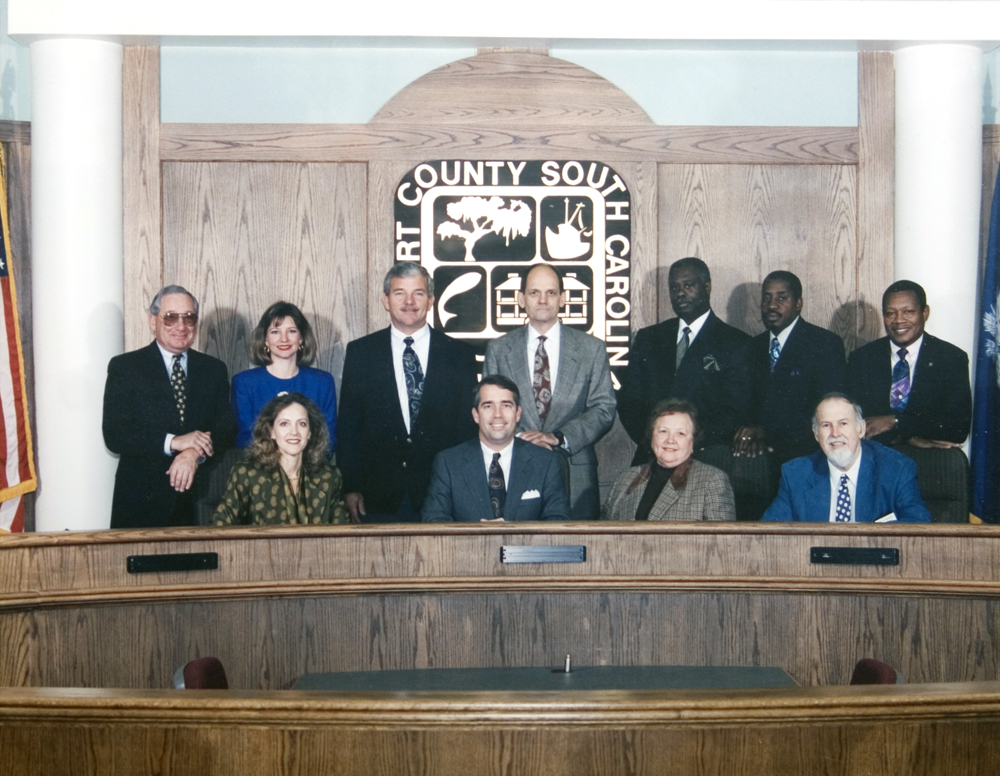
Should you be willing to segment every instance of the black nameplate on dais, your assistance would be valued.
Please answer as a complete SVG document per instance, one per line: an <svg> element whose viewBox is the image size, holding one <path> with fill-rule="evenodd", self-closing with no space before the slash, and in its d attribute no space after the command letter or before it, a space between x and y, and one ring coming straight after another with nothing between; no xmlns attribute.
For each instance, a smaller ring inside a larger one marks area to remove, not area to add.
<svg viewBox="0 0 1000 776"><path fill-rule="evenodd" d="M586 561L586 547L582 545L562 545L558 546L501 546L501 562L506 563L581 563Z"/></svg>
<svg viewBox="0 0 1000 776"><path fill-rule="evenodd" d="M168 572L214 570L218 569L218 554L213 552L206 553L180 553L149 555L135 555L127 557L127 571L132 574L158 572Z"/></svg>
<svg viewBox="0 0 1000 776"><path fill-rule="evenodd" d="M893 566L899 566L899 549L893 548L820 547L810 547L810 563L823 564Z"/></svg>

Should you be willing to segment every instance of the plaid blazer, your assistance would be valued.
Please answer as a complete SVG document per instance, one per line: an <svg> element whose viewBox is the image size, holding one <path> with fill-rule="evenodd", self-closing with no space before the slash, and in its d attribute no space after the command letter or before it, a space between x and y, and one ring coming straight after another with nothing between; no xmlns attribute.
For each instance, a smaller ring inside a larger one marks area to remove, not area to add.
<svg viewBox="0 0 1000 776"><path fill-rule="evenodd" d="M732 521L736 520L734 496L727 475L721 470L693 459L689 459L675 469L670 480L663 489L649 513L649 521ZM633 467L622 473L616 481L602 511L601 518L605 520L633 521L650 475L651 463L643 466Z"/></svg>

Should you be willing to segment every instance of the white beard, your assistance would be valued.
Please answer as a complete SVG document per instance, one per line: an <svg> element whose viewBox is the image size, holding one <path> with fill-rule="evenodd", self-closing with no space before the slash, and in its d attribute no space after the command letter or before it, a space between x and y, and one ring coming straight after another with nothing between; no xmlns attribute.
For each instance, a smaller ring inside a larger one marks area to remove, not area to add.
<svg viewBox="0 0 1000 776"><path fill-rule="evenodd" d="M827 455L828 461L839 469L844 470L848 469L854 461L856 452L844 445L832 449ZM841 438L832 438L827 442L839 440Z"/></svg>

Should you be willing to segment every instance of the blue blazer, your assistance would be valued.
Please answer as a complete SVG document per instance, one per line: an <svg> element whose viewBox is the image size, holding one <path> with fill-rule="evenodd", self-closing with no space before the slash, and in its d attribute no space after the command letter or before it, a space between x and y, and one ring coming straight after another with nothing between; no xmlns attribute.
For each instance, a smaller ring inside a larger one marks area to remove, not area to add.
<svg viewBox="0 0 1000 776"><path fill-rule="evenodd" d="M434 461L432 477L421 515L423 522L476 522L493 517L483 453L478 437L437 454ZM570 520L570 511L557 454L515 437L504 511L506 521ZM523 498L532 491L537 492L537 497Z"/></svg>
<svg viewBox="0 0 1000 776"><path fill-rule="evenodd" d="M899 522L931 522L930 514L925 506L916 483L916 464L908 457L877 442L862 440L862 455L855 500L855 521L870 523L893 512ZM831 502L830 472L826 457L821 450L811 455L794 459L783 466L779 494L761 519L765 521L795 521L828 522Z"/></svg>

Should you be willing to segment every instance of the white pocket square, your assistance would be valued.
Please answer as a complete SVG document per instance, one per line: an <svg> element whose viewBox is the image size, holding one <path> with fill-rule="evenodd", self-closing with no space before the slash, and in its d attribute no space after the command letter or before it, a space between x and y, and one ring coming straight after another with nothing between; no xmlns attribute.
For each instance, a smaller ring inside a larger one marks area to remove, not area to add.
<svg viewBox="0 0 1000 776"><path fill-rule="evenodd" d="M897 518L894 513L891 512L873 521L876 523L880 523L897 522Z"/></svg>
<svg viewBox="0 0 1000 776"><path fill-rule="evenodd" d="M540 498L540 494L538 490L534 489L527 491L523 493L521 499L523 500L536 499Z"/></svg>

